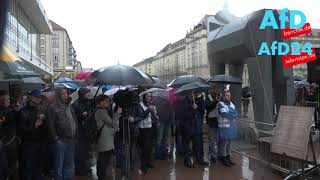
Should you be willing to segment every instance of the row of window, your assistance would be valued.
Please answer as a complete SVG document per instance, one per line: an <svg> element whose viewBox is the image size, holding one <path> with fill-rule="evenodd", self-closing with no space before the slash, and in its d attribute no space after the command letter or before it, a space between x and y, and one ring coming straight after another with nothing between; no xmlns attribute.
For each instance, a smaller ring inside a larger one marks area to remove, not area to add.
<svg viewBox="0 0 320 180"><path fill-rule="evenodd" d="M22 51L30 55L32 54L38 56L39 56L40 52L39 47L39 42L40 36L38 32L31 22L28 18L28 17L20 6L17 2L16 0L11 0L10 2L10 6L9 10L5 33L5 40L10 43L14 46L20 51Z"/></svg>

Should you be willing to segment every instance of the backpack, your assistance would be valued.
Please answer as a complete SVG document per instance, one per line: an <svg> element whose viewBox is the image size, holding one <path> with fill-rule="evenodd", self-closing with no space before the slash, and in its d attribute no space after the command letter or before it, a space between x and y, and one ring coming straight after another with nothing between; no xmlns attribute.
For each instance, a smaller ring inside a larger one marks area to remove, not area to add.
<svg viewBox="0 0 320 180"><path fill-rule="evenodd" d="M86 135L89 140L92 144L97 143L101 135L103 129L105 125L105 121L103 124L100 128L97 125L97 123L95 117L96 109L94 112L90 114L89 118L86 122Z"/></svg>

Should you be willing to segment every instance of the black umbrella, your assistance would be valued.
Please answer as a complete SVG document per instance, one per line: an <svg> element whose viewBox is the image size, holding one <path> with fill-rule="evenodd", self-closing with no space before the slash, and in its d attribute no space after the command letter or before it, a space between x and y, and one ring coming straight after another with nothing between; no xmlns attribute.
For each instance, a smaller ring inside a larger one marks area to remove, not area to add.
<svg viewBox="0 0 320 180"><path fill-rule="evenodd" d="M197 82L193 83L192 83L184 85L177 89L175 93L173 94L176 96L182 95L186 95L188 93L193 91L194 92L200 92L208 90L210 86L206 84Z"/></svg>
<svg viewBox="0 0 320 180"><path fill-rule="evenodd" d="M107 84L123 86L129 85L140 86L146 86L155 83L155 81L146 74L143 72L135 68L129 66L123 65L113 65L113 66L102 68L93 72L90 76L86 81L86 84L95 85L103 85Z"/></svg>
<svg viewBox="0 0 320 180"><path fill-rule="evenodd" d="M150 75L146 73L145 73L149 78L150 79L154 82L151 83L153 84L141 85L141 87L148 88L160 88L164 89L166 88L166 84L163 83L159 78L153 77Z"/></svg>
<svg viewBox="0 0 320 180"><path fill-rule="evenodd" d="M230 84L242 84L242 82L240 78L229 75L222 74L220 75L216 75L211 78L208 81L207 79L207 83L215 83Z"/></svg>
<svg viewBox="0 0 320 180"><path fill-rule="evenodd" d="M159 78L153 77L152 77L155 82L153 85L154 87L163 88L163 89L166 88L166 84L162 82Z"/></svg>
<svg viewBox="0 0 320 180"><path fill-rule="evenodd" d="M176 88L183 86L183 85L197 82L201 83L205 83L205 80L197 76L193 75L183 75L178 77L174 80L167 86L171 87Z"/></svg>

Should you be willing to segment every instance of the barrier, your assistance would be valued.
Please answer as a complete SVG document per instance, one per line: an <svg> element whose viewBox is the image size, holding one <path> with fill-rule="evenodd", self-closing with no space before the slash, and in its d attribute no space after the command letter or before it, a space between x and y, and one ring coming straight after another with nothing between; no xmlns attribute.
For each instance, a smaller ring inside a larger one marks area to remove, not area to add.
<svg viewBox="0 0 320 180"><path fill-rule="evenodd" d="M250 100L249 107L247 113L241 112L240 116L237 120L237 139L233 140L232 149L234 153L237 153L252 159L259 161L273 169L285 174L290 174L291 179L302 172L311 171L315 169L316 162L314 161L314 157L320 163L320 154L316 152L320 152L320 131L315 128L314 124L312 125L310 137L311 137L312 143L309 141L307 157L306 157L305 161L300 160L291 158L284 155L277 154L271 153L271 146L275 130L276 124L272 124L254 121L253 109L251 99ZM319 107L319 104L314 102L306 102L305 106L310 107ZM314 147L315 153L312 153L311 145Z"/></svg>

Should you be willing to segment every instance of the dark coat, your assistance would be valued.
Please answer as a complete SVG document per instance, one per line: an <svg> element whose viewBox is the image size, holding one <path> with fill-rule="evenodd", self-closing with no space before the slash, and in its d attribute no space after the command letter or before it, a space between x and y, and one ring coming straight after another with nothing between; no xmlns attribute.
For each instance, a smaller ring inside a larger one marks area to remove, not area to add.
<svg viewBox="0 0 320 180"><path fill-rule="evenodd" d="M197 118L201 118L202 119L204 117L205 113L205 101L203 97L204 96L200 96L200 97L195 98L195 102L197 106L196 115Z"/></svg>
<svg viewBox="0 0 320 180"><path fill-rule="evenodd" d="M13 115L12 110L8 107L0 107L0 116L6 118L6 121L2 123L0 123L0 141L1 139L2 143L5 143L5 141L10 139L12 137L16 135L16 122Z"/></svg>
<svg viewBox="0 0 320 180"><path fill-rule="evenodd" d="M208 116L209 112L210 112L217 107L217 106L219 102L214 98L216 97L212 97L213 101L212 99L212 102L208 96L207 94L205 101L205 108L207 113L206 114L207 124L208 122L209 127L214 128L218 128L218 119L216 118L208 118Z"/></svg>
<svg viewBox="0 0 320 180"><path fill-rule="evenodd" d="M89 142L87 127L88 129L88 121L90 121L91 117L94 116L95 111L94 110L94 104L89 100L84 98L80 95L78 100L73 103L72 106L74 113L75 113L78 126L78 129L79 141ZM85 112L87 112L87 116L83 116L84 111Z"/></svg>
<svg viewBox="0 0 320 180"><path fill-rule="evenodd" d="M169 101L163 98L159 97L157 98L155 98L153 102L155 105L157 110L157 114L159 117L159 122L162 123L171 123L173 121L174 115L174 111L173 107Z"/></svg>
<svg viewBox="0 0 320 180"><path fill-rule="evenodd" d="M124 118L123 114L127 114L133 117L134 115L133 116L135 109L135 105L134 107L123 109L123 111L119 119L119 131L117 131L115 136L116 140L115 139L116 143L124 142L123 141L123 136L127 137L125 138L129 137L129 129L130 131L130 136L131 138L135 138L139 135L139 131L138 124L136 123L132 123L128 122L128 119ZM115 112L112 114L116 114L115 113L117 109L117 106L116 106L113 112ZM112 119L114 116L114 115L112 115ZM128 140L127 138L126 140Z"/></svg>
<svg viewBox="0 0 320 180"><path fill-rule="evenodd" d="M176 106L176 119L178 119L179 123L179 127L182 134L183 135L194 135L195 133L195 117L196 109L195 111L192 107L193 102L192 102L186 98Z"/></svg>
<svg viewBox="0 0 320 180"><path fill-rule="evenodd" d="M19 121L18 126L20 137L21 137L23 141L42 142L46 142L48 137L48 125L47 118L46 118L42 121L45 123L41 126L37 128L35 128L35 124L37 119L37 115L42 114L43 114L47 117L48 116L46 111L44 107L40 106L32 106L28 103L20 112L18 118L19 116Z"/></svg>
<svg viewBox="0 0 320 180"><path fill-rule="evenodd" d="M89 114L92 110L92 104L90 100L87 100L83 98L80 98L72 104L72 106L73 110L76 115L76 118L79 124L79 126L84 126L85 122L88 117L87 116L83 116L83 113L86 112Z"/></svg>
<svg viewBox="0 0 320 180"><path fill-rule="evenodd" d="M142 121L146 119L150 112L151 114L152 120L152 124L154 124L158 123L159 119L158 116L153 113L153 110L152 112L149 108L145 110L144 110L140 104L137 104L134 109L134 113L133 114L134 120L133 124L138 124Z"/></svg>
<svg viewBox="0 0 320 180"><path fill-rule="evenodd" d="M59 140L69 141L73 141L76 140L78 131L78 127L75 114L70 104L66 104L62 103L62 100L60 99L61 89L60 89L56 91L56 102L48 108L48 113L49 131L54 141ZM67 111L68 109L71 111L72 117L70 120L67 115ZM72 125L71 123L73 123L74 126L75 124L75 132L71 132L73 131L71 129Z"/></svg>

